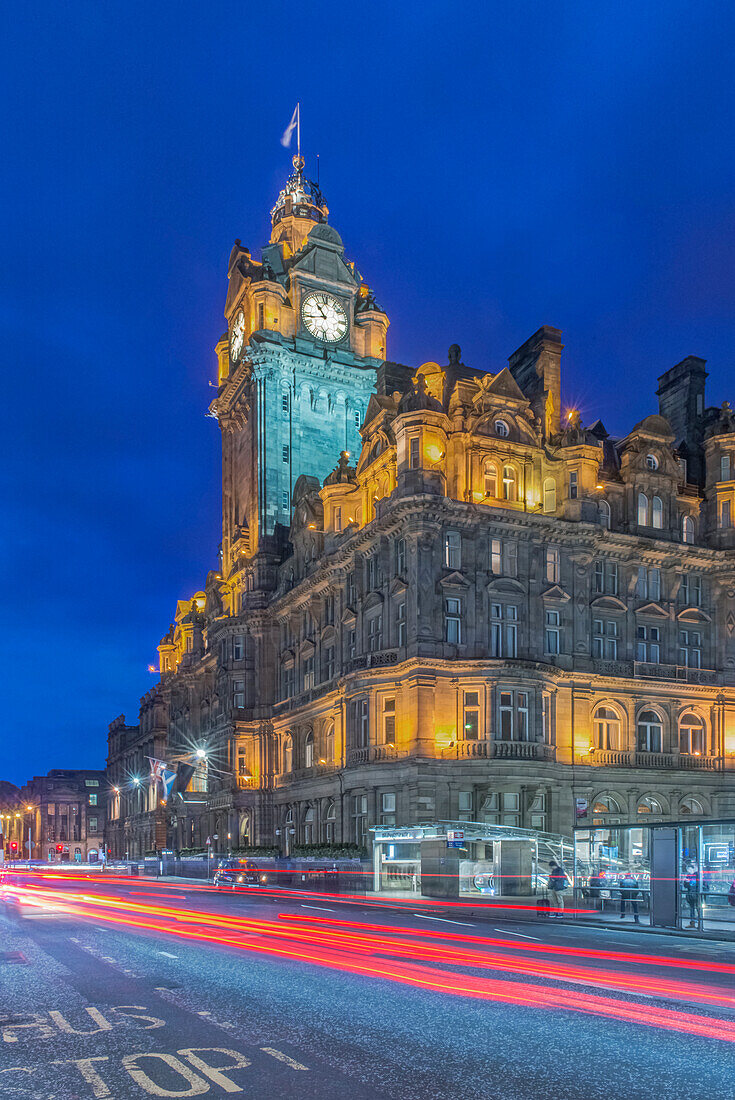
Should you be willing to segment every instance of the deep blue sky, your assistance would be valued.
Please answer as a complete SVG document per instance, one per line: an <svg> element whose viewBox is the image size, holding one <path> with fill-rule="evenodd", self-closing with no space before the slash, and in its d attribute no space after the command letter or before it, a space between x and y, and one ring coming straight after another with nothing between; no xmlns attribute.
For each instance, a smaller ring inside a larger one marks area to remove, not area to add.
<svg viewBox="0 0 735 1100"><path fill-rule="evenodd" d="M390 317L389 355L411 364L440 359L455 340L471 365L494 370L543 322L564 329L563 388L568 399L621 434L655 407L656 376L690 352L709 359L709 401L735 398L731 369L735 350L735 76L735 9L731 2L479 3L151 3L43 2L7 7L0 47L0 231L0 347L3 386L2 537L4 778L19 781L54 766L103 766L108 722L123 711L134 720L139 698L155 681L145 670L180 598L194 592L215 562L219 533L219 449L217 425L204 417L215 372L213 345L222 331L227 258L235 236L255 250L267 241L269 209L290 167L278 139L300 97L308 167L321 154L321 180L335 226Z"/></svg>

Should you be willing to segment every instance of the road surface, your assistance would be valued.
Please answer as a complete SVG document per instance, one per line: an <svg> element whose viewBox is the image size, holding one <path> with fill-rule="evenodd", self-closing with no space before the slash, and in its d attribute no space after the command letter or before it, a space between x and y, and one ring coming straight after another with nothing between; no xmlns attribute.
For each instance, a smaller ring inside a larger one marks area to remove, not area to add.
<svg viewBox="0 0 735 1100"><path fill-rule="evenodd" d="M32 919L0 914L0 1098L11 1100L129 1100L182 1096L402 1100L529 1100L544 1097L596 1100L707 1096L707 1100L732 1100L735 1071L735 963L733 945L539 923L463 920L461 913L438 909L392 911L333 899L250 890L222 896L205 887L147 881L5 876L25 898L33 897Z"/></svg>

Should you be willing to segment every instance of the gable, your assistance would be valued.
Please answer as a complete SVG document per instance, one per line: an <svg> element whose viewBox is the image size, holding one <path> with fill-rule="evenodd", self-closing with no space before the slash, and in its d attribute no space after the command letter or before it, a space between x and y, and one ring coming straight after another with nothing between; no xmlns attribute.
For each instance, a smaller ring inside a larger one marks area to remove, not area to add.
<svg viewBox="0 0 735 1100"><path fill-rule="evenodd" d="M592 609L616 612L626 612L627 608L624 602L617 598L611 595L603 595L594 600L590 605Z"/></svg>
<svg viewBox="0 0 735 1100"><path fill-rule="evenodd" d="M649 617L663 619L668 619L669 617L668 613L657 603L653 602L650 602L636 609L636 613L648 616Z"/></svg>
<svg viewBox="0 0 735 1100"><path fill-rule="evenodd" d="M519 387L508 367L504 367L485 388L486 393L525 402L527 399Z"/></svg>

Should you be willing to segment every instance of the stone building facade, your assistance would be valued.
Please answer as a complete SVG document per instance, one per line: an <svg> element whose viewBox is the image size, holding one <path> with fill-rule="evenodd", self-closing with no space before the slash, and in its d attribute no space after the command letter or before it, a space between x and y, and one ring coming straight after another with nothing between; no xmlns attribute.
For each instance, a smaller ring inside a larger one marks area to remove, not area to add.
<svg viewBox="0 0 735 1100"><path fill-rule="evenodd" d="M272 214L272 237L259 262L237 242L230 261L226 335L218 342L219 389L211 408L223 437L223 537L220 559L200 591L181 603L159 648L161 680L154 692L154 726L145 699L139 727L118 720L110 728L110 782L125 793L118 821L122 848L139 836L173 847L216 846L369 843L370 826L473 819L568 834L577 823L735 814L735 421L728 405L706 406L704 361L691 356L659 377L659 408L620 438L562 405L560 331L543 326L494 373L466 366L455 344L445 362L410 368L386 359L387 319L326 221L326 206L299 161ZM176 805L142 808L143 743L153 755L197 762L189 789Z"/></svg>
<svg viewBox="0 0 735 1100"><path fill-rule="evenodd" d="M105 771L82 769L52 769L47 775L33 777L20 791L23 814L24 846L29 830L34 844L32 858L50 862L98 862L104 858L104 839L107 805L107 776Z"/></svg>

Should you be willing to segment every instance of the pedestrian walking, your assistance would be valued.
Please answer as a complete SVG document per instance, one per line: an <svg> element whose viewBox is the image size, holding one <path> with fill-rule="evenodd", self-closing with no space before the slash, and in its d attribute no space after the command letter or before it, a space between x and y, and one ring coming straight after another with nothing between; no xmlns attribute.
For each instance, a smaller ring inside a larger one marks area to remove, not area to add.
<svg viewBox="0 0 735 1100"><path fill-rule="evenodd" d="M562 867L557 862L551 862L549 866L548 886L552 908L550 913L550 917L563 918L564 903L563 892L569 884L568 878Z"/></svg>
<svg viewBox="0 0 735 1100"><path fill-rule="evenodd" d="M626 910L626 905L630 905L631 910L636 924L640 924L637 898L640 893L640 885L637 879L631 872L626 871L618 881L618 887L620 891L620 919L624 919Z"/></svg>
<svg viewBox="0 0 735 1100"><path fill-rule="evenodd" d="M682 881L683 892L685 901L689 908L689 921L688 928L696 928L698 915L699 903L699 888L698 875L696 869L689 868Z"/></svg>

